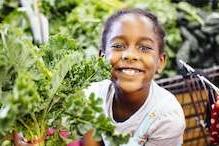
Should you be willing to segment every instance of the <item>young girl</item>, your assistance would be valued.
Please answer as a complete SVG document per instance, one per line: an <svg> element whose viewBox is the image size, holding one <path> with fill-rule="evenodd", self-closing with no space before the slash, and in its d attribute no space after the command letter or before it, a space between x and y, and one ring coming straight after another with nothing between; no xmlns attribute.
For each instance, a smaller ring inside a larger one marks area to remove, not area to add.
<svg viewBox="0 0 219 146"><path fill-rule="evenodd" d="M111 80L106 80L92 84L87 90L88 95L93 92L104 101L103 107L107 116L111 118L116 127L116 131L120 133L129 133L131 137L128 143L123 146L136 146L140 145L149 146L176 146L182 144L182 137L185 127L185 120L183 110L173 94L158 86L153 80L155 73L160 73L164 67L165 62L164 43L164 38L165 34L157 19L157 17L150 13L139 9L126 9L116 13L107 19L102 35L101 55L105 56L110 62L112 66L111 74L112 74ZM92 136L92 130L84 136L84 145L89 146L97 146L101 145L100 142L95 142ZM111 145L103 135L103 143L107 146Z"/></svg>

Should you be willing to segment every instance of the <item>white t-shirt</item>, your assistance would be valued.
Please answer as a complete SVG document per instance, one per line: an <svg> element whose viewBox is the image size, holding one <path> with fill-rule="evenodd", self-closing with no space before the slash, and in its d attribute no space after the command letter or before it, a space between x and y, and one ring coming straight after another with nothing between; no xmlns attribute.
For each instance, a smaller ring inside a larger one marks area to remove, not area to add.
<svg viewBox="0 0 219 146"><path fill-rule="evenodd" d="M157 109L154 106L158 107L159 106L157 114L152 116L157 116L156 120L151 124L148 130L145 134L148 140L145 146L175 146L182 143L182 138L185 127L185 119L183 111L180 105L174 95L165 89L159 86L153 81L152 82L150 88L149 94L143 105L136 111L133 115L123 122L116 122L113 118L112 106L114 94L114 86L110 80L102 80L104 81L92 83L87 89L85 93L88 95L93 92L98 97L102 98L103 102L103 108L106 115L112 119L113 123L116 127L116 131L119 133L130 133L132 136L143 121L146 115L154 114L152 109ZM111 145L105 140L104 142L106 146Z"/></svg>

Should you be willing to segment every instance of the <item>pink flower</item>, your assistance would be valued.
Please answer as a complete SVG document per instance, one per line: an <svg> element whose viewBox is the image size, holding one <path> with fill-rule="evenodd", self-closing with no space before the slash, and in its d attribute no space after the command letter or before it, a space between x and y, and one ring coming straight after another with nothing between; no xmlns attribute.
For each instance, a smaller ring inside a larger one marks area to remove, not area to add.
<svg viewBox="0 0 219 146"><path fill-rule="evenodd" d="M80 140L77 140L73 141L70 143L66 145L68 146L82 146L81 141Z"/></svg>
<svg viewBox="0 0 219 146"><path fill-rule="evenodd" d="M56 130L55 128L48 128L47 132L47 136L53 136Z"/></svg>
<svg viewBox="0 0 219 146"><path fill-rule="evenodd" d="M70 132L66 130L60 130L59 132L59 136L63 138L68 138L70 134Z"/></svg>

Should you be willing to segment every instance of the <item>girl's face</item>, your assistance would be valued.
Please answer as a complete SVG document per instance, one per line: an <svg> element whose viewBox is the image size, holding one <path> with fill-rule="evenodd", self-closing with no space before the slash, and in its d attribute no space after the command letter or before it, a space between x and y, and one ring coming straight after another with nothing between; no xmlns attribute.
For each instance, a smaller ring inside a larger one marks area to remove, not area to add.
<svg viewBox="0 0 219 146"><path fill-rule="evenodd" d="M106 57L110 62L112 66L112 80L116 85L118 87L124 91L128 93L138 91L143 91L147 90L153 77L155 73L158 69L162 69L165 61L165 57L163 53L159 53L158 42L158 37L154 31L153 24L150 19L142 16L131 14L126 14L115 21L111 27L108 35L107 36L106 52Z"/></svg>

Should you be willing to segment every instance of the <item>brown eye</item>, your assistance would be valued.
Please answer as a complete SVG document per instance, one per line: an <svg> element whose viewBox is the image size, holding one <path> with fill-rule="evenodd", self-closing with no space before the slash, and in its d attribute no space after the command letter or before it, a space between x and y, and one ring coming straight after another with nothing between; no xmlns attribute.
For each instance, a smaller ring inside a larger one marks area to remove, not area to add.
<svg viewBox="0 0 219 146"><path fill-rule="evenodd" d="M148 52L150 50L154 50L152 48L144 45L140 45L139 48L140 51L144 53Z"/></svg>
<svg viewBox="0 0 219 146"><path fill-rule="evenodd" d="M127 47L123 44L117 43L116 44L112 44L114 45L110 46L116 50L120 51L125 49Z"/></svg>

